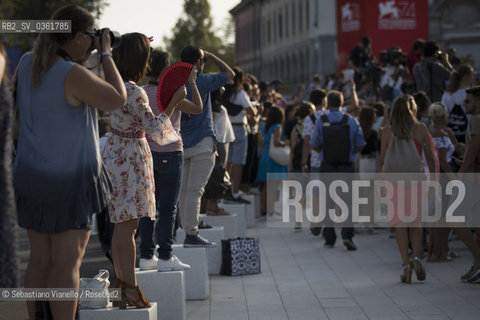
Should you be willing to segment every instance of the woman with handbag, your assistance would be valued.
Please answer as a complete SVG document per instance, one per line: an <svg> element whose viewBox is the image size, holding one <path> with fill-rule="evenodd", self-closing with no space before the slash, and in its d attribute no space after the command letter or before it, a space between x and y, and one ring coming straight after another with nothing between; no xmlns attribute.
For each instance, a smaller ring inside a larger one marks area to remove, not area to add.
<svg viewBox="0 0 480 320"><path fill-rule="evenodd" d="M276 191L278 184L279 176L275 176L276 180L269 180L267 189L267 173L287 174L288 170L288 165L290 158L290 149L288 144L281 140L282 132L282 128L285 120L284 111L280 108L276 106L272 106L269 111L265 125L260 129L263 136L264 146L260 158L257 176L257 180L261 184L261 213L264 217L269 209L269 215L273 215L274 202L276 198ZM268 196L269 203L267 205L267 190Z"/></svg>
<svg viewBox="0 0 480 320"><path fill-rule="evenodd" d="M411 95L403 95L394 100L389 117L389 125L382 130L381 151L379 162L379 170L385 177L393 175L392 184L394 188L392 201L394 210L389 221L390 226L395 228L396 239L402 260L403 270L400 280L405 283L411 283L412 269L414 269L418 280L423 281L427 277L420 259L422 247L421 201L411 202L412 186L395 184L395 174L405 175L407 173L418 179L425 176L424 164L422 158L423 151L430 172L435 172L434 152L431 145L429 133L427 127L416 119L416 103ZM412 258L409 254L409 240L412 245ZM416 195L417 199L423 199L421 193Z"/></svg>

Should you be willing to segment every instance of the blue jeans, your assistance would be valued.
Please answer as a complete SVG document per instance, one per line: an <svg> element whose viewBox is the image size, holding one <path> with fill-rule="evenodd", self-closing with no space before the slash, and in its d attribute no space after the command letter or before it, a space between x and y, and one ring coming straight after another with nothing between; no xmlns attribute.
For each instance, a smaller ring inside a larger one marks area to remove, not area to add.
<svg viewBox="0 0 480 320"><path fill-rule="evenodd" d="M153 236L155 228L155 238L159 246L158 250L159 258L166 260L171 257L173 238L173 230L178 207L178 199L181 186L183 169L183 151L169 152L161 153L152 151L154 170L156 207L157 211L157 220L153 221L147 217L141 218L139 224L139 230L141 238L140 248L141 258L150 259L153 255L155 247Z"/></svg>

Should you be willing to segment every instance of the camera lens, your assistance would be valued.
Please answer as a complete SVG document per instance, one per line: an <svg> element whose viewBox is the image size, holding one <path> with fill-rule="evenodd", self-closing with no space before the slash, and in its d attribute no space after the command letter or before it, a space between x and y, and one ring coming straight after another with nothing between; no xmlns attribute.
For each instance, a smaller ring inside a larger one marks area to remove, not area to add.
<svg viewBox="0 0 480 320"><path fill-rule="evenodd" d="M120 33L116 31L110 30L109 34L110 36L111 44L111 48L114 48L119 46L121 42L121 35ZM95 29L95 36L100 37L102 34L104 29Z"/></svg>

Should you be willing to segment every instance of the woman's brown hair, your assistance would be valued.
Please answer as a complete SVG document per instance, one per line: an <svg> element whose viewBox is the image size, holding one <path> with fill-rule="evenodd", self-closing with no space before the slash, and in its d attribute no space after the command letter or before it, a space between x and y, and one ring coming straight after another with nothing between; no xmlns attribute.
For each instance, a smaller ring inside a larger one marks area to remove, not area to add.
<svg viewBox="0 0 480 320"><path fill-rule="evenodd" d="M59 45L63 45L75 36L79 32L87 31L92 25L93 27L94 19L90 12L78 5L69 5L56 10L52 15L51 20L71 20L71 33L42 33L38 36L33 49L34 55L32 65L32 81L35 87L40 86L41 78L50 67L52 64Z"/></svg>
<svg viewBox="0 0 480 320"><path fill-rule="evenodd" d="M122 35L122 40L120 46L114 48L112 52L115 63L123 80L137 82L143 79L147 71L150 54L150 41L144 34L138 33L130 33Z"/></svg>
<svg viewBox="0 0 480 320"><path fill-rule="evenodd" d="M373 130L373 126L375 118L375 112L373 108L371 107L365 107L360 110L359 119L359 121L364 137L365 140L367 140L372 132Z"/></svg>
<svg viewBox="0 0 480 320"><path fill-rule="evenodd" d="M266 132L268 132L271 127L276 124L283 124L285 117L283 109L280 108L276 106L272 106L269 110L268 115L266 120L265 131Z"/></svg>
<svg viewBox="0 0 480 320"><path fill-rule="evenodd" d="M456 92L460 87L460 85L462 81L465 77L469 75L473 75L473 70L471 66L467 64L461 64L457 69L457 70L452 73L450 77L450 82L447 88L447 92L452 93Z"/></svg>
<svg viewBox="0 0 480 320"><path fill-rule="evenodd" d="M412 138L413 134L413 130L414 126L418 123L416 116L416 105L414 100L412 96L406 94L400 96L394 100L390 113L389 119L389 123L391 127L393 135L399 138L404 139L408 139Z"/></svg>

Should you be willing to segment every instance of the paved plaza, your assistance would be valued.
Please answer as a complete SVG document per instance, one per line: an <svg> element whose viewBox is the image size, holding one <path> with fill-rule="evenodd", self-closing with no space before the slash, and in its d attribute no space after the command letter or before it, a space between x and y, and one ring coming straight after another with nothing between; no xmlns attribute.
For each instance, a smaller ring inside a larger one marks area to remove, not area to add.
<svg viewBox="0 0 480 320"><path fill-rule="evenodd" d="M289 228L267 228L264 222L258 222L257 227L248 230L248 235L260 238L262 261L262 274L239 277L210 276L210 298L203 301L187 301L187 319L195 320L266 319L331 319L335 320L352 319L430 319L480 319L480 286L460 282L460 275L466 272L471 264L471 256L460 241L450 241L450 248L461 254L461 258L449 263L424 263L427 273L426 281L419 283L413 275L413 283L409 285L400 283L401 263L395 240L388 237L389 232L385 229L378 230L379 234L357 234L354 239L359 251L346 251L339 238L334 249L323 248L323 239L312 236L307 227L298 233ZM99 268L111 266L102 253L96 236L92 236L81 271L82 276L93 276ZM23 302L0 303L0 320L27 319ZM28 244L24 232L20 232L21 257L21 268L24 269L28 256Z"/></svg>

